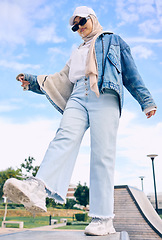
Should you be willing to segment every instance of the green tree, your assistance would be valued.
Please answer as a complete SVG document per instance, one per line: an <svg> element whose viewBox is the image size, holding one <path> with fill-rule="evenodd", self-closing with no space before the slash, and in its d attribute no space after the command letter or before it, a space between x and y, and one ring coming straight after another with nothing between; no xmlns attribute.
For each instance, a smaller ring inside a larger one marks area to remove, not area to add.
<svg viewBox="0 0 162 240"><path fill-rule="evenodd" d="M86 182L83 187L80 183L79 183L74 194L74 195L76 198L77 202L81 205L86 206L89 202L89 189L86 185Z"/></svg>
<svg viewBox="0 0 162 240"><path fill-rule="evenodd" d="M0 198L2 198L3 194L3 186L6 180L13 177L14 178L21 179L21 170L19 169L15 170L11 167L3 171L0 171Z"/></svg>
<svg viewBox="0 0 162 240"><path fill-rule="evenodd" d="M53 209L56 205L56 203L54 199L50 198L47 197L46 200L46 206L49 207L53 207Z"/></svg>
<svg viewBox="0 0 162 240"><path fill-rule="evenodd" d="M65 208L68 209L72 209L75 204L76 204L76 201L73 199L66 199Z"/></svg>
<svg viewBox="0 0 162 240"><path fill-rule="evenodd" d="M23 161L25 162L20 165L20 170L23 171L24 169L27 173L31 173L35 178L37 172L39 168L39 166L35 166L34 168L33 164L35 160L34 158L29 156L28 158Z"/></svg>

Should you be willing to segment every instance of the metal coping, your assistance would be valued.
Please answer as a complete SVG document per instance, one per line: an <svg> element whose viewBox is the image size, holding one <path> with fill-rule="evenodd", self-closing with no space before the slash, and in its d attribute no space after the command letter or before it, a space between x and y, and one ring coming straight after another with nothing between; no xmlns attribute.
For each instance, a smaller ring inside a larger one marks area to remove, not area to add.
<svg viewBox="0 0 162 240"><path fill-rule="evenodd" d="M130 240L128 233L126 231L122 231L120 234L120 240Z"/></svg>

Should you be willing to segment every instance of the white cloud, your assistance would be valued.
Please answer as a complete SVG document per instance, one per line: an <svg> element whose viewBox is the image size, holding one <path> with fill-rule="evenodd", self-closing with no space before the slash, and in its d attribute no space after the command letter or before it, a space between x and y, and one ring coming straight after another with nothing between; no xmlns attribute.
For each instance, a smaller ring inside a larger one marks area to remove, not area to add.
<svg viewBox="0 0 162 240"><path fill-rule="evenodd" d="M134 38L129 37L131 38L126 38L126 41L129 43L148 43L153 44L151 43L155 44L153 43L157 44L161 44L162 43L162 39L154 39L142 37L132 37Z"/></svg>
<svg viewBox="0 0 162 240"><path fill-rule="evenodd" d="M0 118L0 141L1 149L0 147L1 165L1 169L5 169L11 166L15 167L19 167L22 162L30 155L36 159L36 165L39 165L42 160L46 150L49 143L55 135L56 128L58 125L58 120L36 119L26 123L18 124L11 122L6 119Z"/></svg>
<svg viewBox="0 0 162 240"><path fill-rule="evenodd" d="M151 14L152 16L155 12L154 2L156 1L153 0L140 0L139 3L138 7L138 11L140 14L141 15L150 17Z"/></svg>
<svg viewBox="0 0 162 240"><path fill-rule="evenodd" d="M137 12L136 9L135 11L136 7L137 6L133 5L135 3L130 3L130 1L127 1L127 2L124 0L121 0L117 1L117 6L116 10L117 14L118 17L121 21L119 25L120 26L125 24L129 22L130 23L138 21L139 17Z"/></svg>
<svg viewBox="0 0 162 240"><path fill-rule="evenodd" d="M149 35L160 32L162 28L162 5L160 1L161 0L152 1L154 0L138 0L134 1L130 0L118 0L116 9L117 15L120 21L119 26L125 25L126 24L130 24L136 22L138 22L138 26L140 31L145 34Z"/></svg>
<svg viewBox="0 0 162 240"><path fill-rule="evenodd" d="M43 43L47 42L58 43L67 41L64 39L66 38L60 37L59 38L56 34L56 26L54 24L50 24L52 25L41 27L43 28L35 29L35 35L37 43Z"/></svg>
<svg viewBox="0 0 162 240"><path fill-rule="evenodd" d="M22 102L22 99L14 98L10 98L12 99L2 100L0 102L0 113L10 112L21 108L20 106Z"/></svg>
<svg viewBox="0 0 162 240"><path fill-rule="evenodd" d="M138 117L135 113L124 110L120 123L117 145L117 158L115 176L115 185L127 184L141 188L141 183L139 177L141 175L145 175L144 186L146 193L152 191L153 187L151 160L146 157L147 154L156 153L159 155L155 162L156 179L158 192L162 191L161 177L162 161L160 161L162 154L161 142L162 130L162 122L154 124L153 118L145 121L152 121L152 124L143 125L135 122ZM50 141L52 140L59 125L60 119L53 120L45 119L35 119L29 122L18 124L12 122L8 122L6 119L0 118L0 143L1 169L4 169L10 166L18 166L30 155L36 159L36 165L40 165ZM90 131L88 130L84 136L79 155L78 156L72 177L71 182L77 184L80 180L82 183L86 182L89 186L90 156Z"/></svg>
<svg viewBox="0 0 162 240"><path fill-rule="evenodd" d="M25 38L28 33L29 33L29 29L32 27L32 23L26 16L25 10L20 7L22 6L15 3L12 1L1 1L0 4L0 30L1 28L0 40L3 44L3 42L14 44L14 43L19 44L25 44Z"/></svg>
<svg viewBox="0 0 162 240"><path fill-rule="evenodd" d="M21 63L14 61L0 60L0 66L4 68L7 68L12 69L16 71L20 71L32 69L40 69L40 65L36 65Z"/></svg>
<svg viewBox="0 0 162 240"><path fill-rule="evenodd" d="M162 1L160 0L156 0L155 2L157 14L159 20L162 25Z"/></svg>
<svg viewBox="0 0 162 240"><path fill-rule="evenodd" d="M86 181L86 183L89 187L90 180L89 182L90 174L90 155L88 154L84 154L80 152L77 158L74 170L72 175L71 182L72 183L78 184L80 180L81 184L84 184Z"/></svg>
<svg viewBox="0 0 162 240"><path fill-rule="evenodd" d="M8 112L13 111L17 109L19 109L19 107L14 105L0 103L0 113L4 112Z"/></svg>
<svg viewBox="0 0 162 240"><path fill-rule="evenodd" d="M147 20L143 22L140 24L139 23L139 27L140 31L146 35L154 34L155 32L155 34L160 32L162 28L162 25L158 23L157 19L149 19L151 20Z"/></svg>
<svg viewBox="0 0 162 240"><path fill-rule="evenodd" d="M12 1L7 0L0 2L0 42L4 44L10 45L21 44L25 45L28 40L32 40L36 41L40 43L50 42L61 42L65 40L57 35L55 26L51 23L54 12L52 11L55 9L50 8L50 4L46 5L46 0L24 1L18 1L20 0ZM42 22L46 22L44 21L48 19L47 25L42 27Z"/></svg>
<svg viewBox="0 0 162 240"><path fill-rule="evenodd" d="M147 59L148 58L153 55L154 55L153 51L150 49L149 49L142 45L137 45L139 46L136 46L131 49L132 50L132 54L136 59L137 57L140 58Z"/></svg>
<svg viewBox="0 0 162 240"><path fill-rule="evenodd" d="M69 56L69 52L68 54L67 50L61 48L53 47L54 48L49 48L48 51L49 54L56 56L57 54L60 55L67 56L65 57Z"/></svg>
<svg viewBox="0 0 162 240"><path fill-rule="evenodd" d="M44 119L36 119L26 123L18 124L11 122L6 119L0 118L0 141L1 149L0 147L1 165L0 170L3 170L11 166L15 168L20 166L20 165L28 156L32 156L36 159L35 165L40 165L43 159L45 153L50 142L54 137L60 121L59 119L54 120ZM80 181L82 183L87 182L89 185L89 155L84 153L83 154L81 150L77 159L76 164L73 175L71 181L76 184ZM87 146L89 141L89 132L89 131L85 134L82 146Z"/></svg>
<svg viewBox="0 0 162 240"><path fill-rule="evenodd" d="M152 172L151 161L145 156L151 153L155 153L159 155L156 160L156 176L158 192L162 190L161 177L162 161L160 161L162 154L161 144L162 138L162 122L156 123L158 124L153 124L153 119L146 119L146 121L152 121L152 125L141 125L135 123L137 117L135 114L133 118L132 113L126 111L123 115L119 129L118 138L118 147L117 156L120 160L120 157L126 161L121 166L125 164L123 172L117 174L120 178L119 182L126 184L141 186L138 177L143 174L146 178L145 180L146 184L145 188L146 192L150 192L150 186L152 186ZM117 164L120 164L119 160ZM126 120L127 116L129 118Z"/></svg>

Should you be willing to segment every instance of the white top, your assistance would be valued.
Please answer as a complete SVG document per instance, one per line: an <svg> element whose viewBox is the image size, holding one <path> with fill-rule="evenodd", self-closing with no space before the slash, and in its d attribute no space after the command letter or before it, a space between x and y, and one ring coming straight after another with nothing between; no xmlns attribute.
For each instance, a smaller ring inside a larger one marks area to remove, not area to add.
<svg viewBox="0 0 162 240"><path fill-rule="evenodd" d="M68 65L70 69L69 70L69 80L73 83L75 83L75 81L80 79L85 76L86 61L90 45L91 41L90 41L85 44L74 50L71 55L69 61L68 59L67 65Z"/></svg>

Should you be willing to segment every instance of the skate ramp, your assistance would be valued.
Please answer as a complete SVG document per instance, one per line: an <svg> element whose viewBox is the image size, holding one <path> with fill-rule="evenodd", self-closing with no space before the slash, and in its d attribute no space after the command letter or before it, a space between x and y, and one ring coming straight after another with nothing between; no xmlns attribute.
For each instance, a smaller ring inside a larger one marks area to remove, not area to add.
<svg viewBox="0 0 162 240"><path fill-rule="evenodd" d="M115 201L114 199L115 205L114 204L115 210L115 212L114 225L117 231L124 231L128 232L130 240L148 240L161 239L162 237L162 220L156 212L152 206L146 195L141 191L135 188L125 185L123 186L115 186Z"/></svg>

